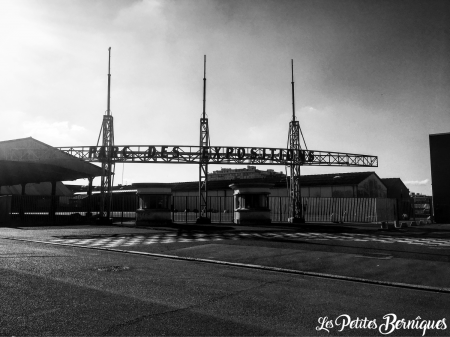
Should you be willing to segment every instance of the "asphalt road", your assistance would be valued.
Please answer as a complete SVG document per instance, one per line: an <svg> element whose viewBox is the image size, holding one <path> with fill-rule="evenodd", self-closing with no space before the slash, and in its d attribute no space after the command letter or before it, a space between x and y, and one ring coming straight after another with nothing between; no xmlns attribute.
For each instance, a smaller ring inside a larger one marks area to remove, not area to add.
<svg viewBox="0 0 450 337"><path fill-rule="evenodd" d="M393 335L422 336L423 329L396 329L389 334L390 324L383 329L384 316L393 312L399 319L440 321L449 317L448 305L450 293L347 281L214 264L85 248L0 239L0 298L1 302L0 335L142 335L185 335L219 336L292 335L299 336L322 335L345 335L368 336ZM174 255L257 263L298 269L316 266L310 261L321 254L330 254L323 266L342 260L337 269L329 266L328 273L362 269L369 275L371 267L365 263L389 263L404 259L415 265L434 263L448 264L445 258L423 258L432 248L405 248L399 243L394 250L400 251L391 259L368 259L358 269L358 260L347 256L361 254L355 251L362 242L342 242L330 240L320 248L312 242L279 239L248 238L244 240L173 242L131 246L126 249L138 251L170 252ZM376 320L377 328L358 325L342 327L344 318ZM449 329L441 330L434 328L426 331L427 336L437 335L449 336ZM320 319L329 321L328 330L318 330ZM41 232L40 240L59 239L68 235L45 237ZM142 235L142 230L123 230L130 235ZM383 243L373 243L372 250L384 248ZM27 235L26 240L36 239L39 235ZM148 230L147 235L162 232ZM447 255L441 251L434 251L438 255ZM101 236L108 236L107 231L102 231ZM72 237L80 232L70 232Z"/></svg>

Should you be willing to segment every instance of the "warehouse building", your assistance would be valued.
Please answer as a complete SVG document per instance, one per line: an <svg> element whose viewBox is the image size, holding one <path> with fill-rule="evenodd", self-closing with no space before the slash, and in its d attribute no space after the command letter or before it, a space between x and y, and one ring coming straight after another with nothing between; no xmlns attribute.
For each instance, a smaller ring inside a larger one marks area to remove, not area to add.
<svg viewBox="0 0 450 337"><path fill-rule="evenodd" d="M357 172L353 173L326 174L320 175L302 175L300 181L302 197L331 198L386 198L388 193L387 188L375 172ZM273 185L270 190L272 196L289 196L288 185L289 181L285 175L281 176L274 176L270 175L258 178L234 179L216 179L208 182L208 195L213 196L232 196L233 192L229 185L238 182L267 182ZM169 184L171 185L174 196L194 196L198 195L198 182L181 182ZM247 169L252 172L252 166Z"/></svg>

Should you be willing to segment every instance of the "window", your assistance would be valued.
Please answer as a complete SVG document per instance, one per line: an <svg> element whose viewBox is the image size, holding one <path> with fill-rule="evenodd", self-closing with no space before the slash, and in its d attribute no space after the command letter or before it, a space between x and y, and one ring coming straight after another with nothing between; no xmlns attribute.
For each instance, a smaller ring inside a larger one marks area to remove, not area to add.
<svg viewBox="0 0 450 337"><path fill-rule="evenodd" d="M156 194L154 195L140 195L140 200L141 208L146 209L168 209L169 205L170 195L161 194L161 195Z"/></svg>

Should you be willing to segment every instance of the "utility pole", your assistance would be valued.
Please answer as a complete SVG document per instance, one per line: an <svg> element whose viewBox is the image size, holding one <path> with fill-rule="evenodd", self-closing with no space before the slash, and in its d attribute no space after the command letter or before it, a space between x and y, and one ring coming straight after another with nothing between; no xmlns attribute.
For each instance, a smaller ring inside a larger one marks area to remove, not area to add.
<svg viewBox="0 0 450 337"><path fill-rule="evenodd" d="M212 222L207 216L208 204L208 192L207 188L208 176L208 166L209 154L210 142L209 135L208 118L206 118L205 106L206 104L206 55L204 55L204 67L203 90L203 110L202 117L200 120L200 147L199 182L199 209L200 215L197 219L196 223L200 223L207 224Z"/></svg>
<svg viewBox="0 0 450 337"><path fill-rule="evenodd" d="M110 222L110 217L112 198L112 182L114 171L113 153L114 143L114 138L113 117L110 108L110 99L111 77L110 69L111 57L111 47L109 47L108 72L107 110L104 116L97 144L97 146L102 134L102 145L100 149L99 157L101 157L102 166L101 187L101 194L100 215L103 222Z"/></svg>
<svg viewBox="0 0 450 337"><path fill-rule="evenodd" d="M301 131L299 123L296 119L295 112L294 83L293 66L293 60L291 60L292 74L292 79L291 83L292 87L292 120L289 125L288 147L291 152L292 160L290 167L290 206L288 222L293 223L304 223L305 221L301 196L300 176L301 176L300 170L301 164L301 152L300 135Z"/></svg>

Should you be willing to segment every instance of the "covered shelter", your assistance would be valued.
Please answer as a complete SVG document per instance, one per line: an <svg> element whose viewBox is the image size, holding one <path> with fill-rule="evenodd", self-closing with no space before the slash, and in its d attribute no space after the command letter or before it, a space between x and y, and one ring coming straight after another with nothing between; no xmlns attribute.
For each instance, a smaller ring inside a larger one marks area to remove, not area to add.
<svg viewBox="0 0 450 337"><path fill-rule="evenodd" d="M90 196L92 189L92 181L94 177L101 176L102 169L95 165L84 161L50 146L31 137L5 141L0 142L0 186L9 187L16 185L21 185L21 195L26 195L26 185L30 183L37 184L47 182L51 184L51 191L52 199L49 212L50 217L55 214L57 202L55 198L57 189L57 183L61 181L66 181L87 178L89 179L89 189L88 193ZM4 208L1 204L0 209L8 209L7 204ZM20 208L20 213L23 214L23 204ZM8 199L1 198L4 202L8 203ZM5 192L10 189L3 188Z"/></svg>
<svg viewBox="0 0 450 337"><path fill-rule="evenodd" d="M97 176L101 176L101 168L93 164L84 161L50 146L31 137L0 142L0 186L24 185L28 183L53 182L73 180L84 178L93 178Z"/></svg>

